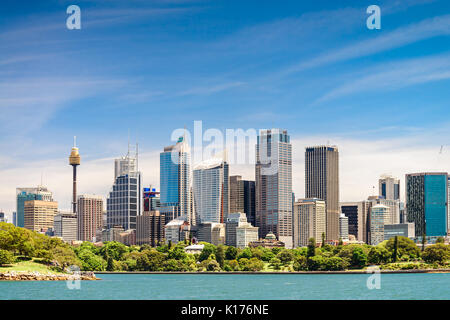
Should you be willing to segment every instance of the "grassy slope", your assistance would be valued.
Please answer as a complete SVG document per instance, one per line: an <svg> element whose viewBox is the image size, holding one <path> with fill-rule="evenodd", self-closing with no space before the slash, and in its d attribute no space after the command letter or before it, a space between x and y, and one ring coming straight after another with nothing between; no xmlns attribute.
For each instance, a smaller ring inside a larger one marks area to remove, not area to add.
<svg viewBox="0 0 450 320"><path fill-rule="evenodd" d="M0 267L0 272L8 272L12 271L19 272L38 272L42 274L60 274L62 273L51 270L45 265L35 261L39 261L40 260L33 259L33 261L22 261L15 263L11 266L5 267L6 266Z"/></svg>

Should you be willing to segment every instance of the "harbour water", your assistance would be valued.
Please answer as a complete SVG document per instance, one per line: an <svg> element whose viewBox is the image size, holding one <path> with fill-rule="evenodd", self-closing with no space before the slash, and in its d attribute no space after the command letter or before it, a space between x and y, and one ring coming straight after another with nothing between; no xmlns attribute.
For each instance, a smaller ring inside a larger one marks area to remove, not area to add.
<svg viewBox="0 0 450 320"><path fill-rule="evenodd" d="M0 281L0 300L13 300L32 299L54 300L61 299L76 300L80 299L93 300L99 299L106 300L123 299L170 300L176 299L185 300L209 299L228 300L257 300L261 299L290 300L321 300L336 299L340 300L381 299L391 300L402 299L411 300L418 299L450 299L450 273L430 273L426 274L380 274L380 288L368 289L367 281L371 274L219 274L102 274L97 276L103 280L95 281L82 281L78 283L62 281Z"/></svg>

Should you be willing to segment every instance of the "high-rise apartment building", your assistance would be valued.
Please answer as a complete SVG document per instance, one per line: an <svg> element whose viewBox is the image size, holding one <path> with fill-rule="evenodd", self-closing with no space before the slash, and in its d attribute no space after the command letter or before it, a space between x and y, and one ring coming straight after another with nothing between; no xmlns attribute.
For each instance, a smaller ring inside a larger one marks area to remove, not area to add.
<svg viewBox="0 0 450 320"><path fill-rule="evenodd" d="M347 216L344 215L346 214L340 214L339 221L339 231L340 239L343 241L348 241L349 239L349 223L348 225L349 220Z"/></svg>
<svg viewBox="0 0 450 320"><path fill-rule="evenodd" d="M25 201L36 200L49 201L53 201L53 197L52 193L46 187L42 186L38 186L35 188L16 188L16 221L17 219L16 225L19 227L24 227L24 205Z"/></svg>
<svg viewBox="0 0 450 320"><path fill-rule="evenodd" d="M381 204L378 204L371 207L370 212L370 245L376 245L384 241L384 228L386 217L389 213L390 209L389 207Z"/></svg>
<svg viewBox="0 0 450 320"><path fill-rule="evenodd" d="M115 160L115 168L114 183L107 199L107 228L111 228L115 226L122 226L125 230L136 229L136 218L141 214L142 206L142 180L141 173L138 169L138 165L137 150L135 157L132 157L129 150L127 156Z"/></svg>
<svg viewBox="0 0 450 320"><path fill-rule="evenodd" d="M290 249L293 245L292 212L292 147L287 130L275 129L261 130L257 138L256 153L255 176L256 221L255 223L259 230L259 234L260 238L264 238L268 233L272 233Z"/></svg>
<svg viewBox="0 0 450 320"><path fill-rule="evenodd" d="M103 228L103 199L101 196L91 195L79 195L77 201L77 213L78 233L77 238L81 241L93 241L96 236L97 230Z"/></svg>
<svg viewBox="0 0 450 320"><path fill-rule="evenodd" d="M400 200L396 200L386 199L382 196L369 196L367 202L368 200L371 204L373 206L377 204L385 205L385 206L389 207L389 213L385 218L385 224L399 224L400 222Z"/></svg>
<svg viewBox="0 0 450 320"><path fill-rule="evenodd" d="M163 152L160 155L160 212L164 214L166 219L166 223L181 216L183 216L187 222L191 223L192 219L191 214L190 171L190 149L187 141L184 137L180 137L175 145L165 147Z"/></svg>
<svg viewBox="0 0 450 320"><path fill-rule="evenodd" d="M340 210L348 219L348 231L349 235L355 236L356 240L361 241L368 243L368 235L370 231L369 218L370 208L372 203L368 201L361 201L357 202L340 202Z"/></svg>
<svg viewBox="0 0 450 320"><path fill-rule="evenodd" d="M230 203L229 208L230 212L244 212L244 186L242 182L242 177L238 175L234 176L230 176L229 178L230 194Z"/></svg>
<svg viewBox="0 0 450 320"><path fill-rule="evenodd" d="M379 180L379 196L385 198L383 199L392 200L400 200L400 180L391 176L387 175L383 175Z"/></svg>
<svg viewBox="0 0 450 320"><path fill-rule="evenodd" d="M243 180L241 176L230 176L230 201L229 212L245 212L248 222L255 226L255 181Z"/></svg>
<svg viewBox="0 0 450 320"><path fill-rule="evenodd" d="M326 240L339 240L339 234L339 154L337 146L316 146L312 147L307 147L305 153L305 198L318 198L324 200L326 203L327 218L326 235Z"/></svg>
<svg viewBox="0 0 450 320"><path fill-rule="evenodd" d="M164 243L164 231L165 219L163 214L156 210L157 211L144 211L142 215L137 217L136 242L138 245L147 244L151 245L152 247L156 247L160 243Z"/></svg>
<svg viewBox="0 0 450 320"><path fill-rule="evenodd" d="M45 232L50 228L54 229L54 217L58 211L58 203L53 201L34 200L24 201L24 227L30 230L40 232Z"/></svg>
<svg viewBox="0 0 450 320"><path fill-rule="evenodd" d="M54 218L54 235L61 238L66 242L77 241L77 215L70 212L59 212Z"/></svg>
<svg viewBox="0 0 450 320"><path fill-rule="evenodd" d="M226 221L229 211L229 167L226 159L220 158L211 158L211 159L204 161L196 166L193 171L193 193L196 224L200 224L209 222L214 223L223 223Z"/></svg>
<svg viewBox="0 0 450 320"><path fill-rule="evenodd" d="M415 235L421 238L424 234L428 237L446 236L448 225L447 221L448 215L448 174L444 172L414 173L406 175L406 206L408 222L413 222L415 225Z"/></svg>
<svg viewBox="0 0 450 320"><path fill-rule="evenodd" d="M294 247L307 246L310 238L315 238L316 243L322 244L322 236L326 231L326 204L323 200L315 198L310 199L299 199L294 203L293 224L293 235Z"/></svg>

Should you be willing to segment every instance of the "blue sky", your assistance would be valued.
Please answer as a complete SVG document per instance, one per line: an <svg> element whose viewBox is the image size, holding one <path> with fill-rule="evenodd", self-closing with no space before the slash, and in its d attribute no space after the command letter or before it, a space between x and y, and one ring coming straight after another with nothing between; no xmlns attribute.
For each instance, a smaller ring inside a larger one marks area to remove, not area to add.
<svg viewBox="0 0 450 320"><path fill-rule="evenodd" d="M24 172L19 180L3 182L4 189L0 189L0 207L13 208L10 199L17 184L35 185L36 174L53 170L48 164L66 158L75 134L85 162L117 157L126 151L129 130L132 141L137 140L143 153L156 152L170 143L171 132L177 128L193 128L193 120L202 120L204 128L257 128L279 127L287 129L293 138L333 143L343 141L377 142L404 139L400 146L450 146L449 114L450 85L450 4L448 0L356 1L236 1L232 0L80 1L3 1L0 6L0 172ZM73 3L81 7L82 30L66 30L66 8ZM381 30L366 29L366 7L375 3L381 7ZM65 200L71 192L68 187L61 196ZM37 163L33 171L30 163ZM147 181L155 185L160 181Z"/></svg>

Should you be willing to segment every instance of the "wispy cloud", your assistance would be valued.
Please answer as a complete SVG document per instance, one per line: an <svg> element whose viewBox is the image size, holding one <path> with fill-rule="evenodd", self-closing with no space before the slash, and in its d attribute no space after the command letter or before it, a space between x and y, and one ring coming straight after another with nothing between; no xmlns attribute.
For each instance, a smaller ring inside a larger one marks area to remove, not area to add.
<svg viewBox="0 0 450 320"><path fill-rule="evenodd" d="M382 90L395 90L412 85L448 79L450 79L450 54L448 53L443 55L421 58L412 59L398 62L384 63L383 66L377 66L366 70L365 75L355 80L350 81L326 93L315 102L320 103L348 95L352 95L364 92L376 92Z"/></svg>
<svg viewBox="0 0 450 320"><path fill-rule="evenodd" d="M279 75L285 76L312 68L324 66L329 64L348 60L366 56L382 52L388 50L400 47L423 40L439 36L445 36L450 35L450 15L443 15L418 22L405 27L401 27L394 31L372 38L335 50L317 57L291 66L281 71Z"/></svg>

